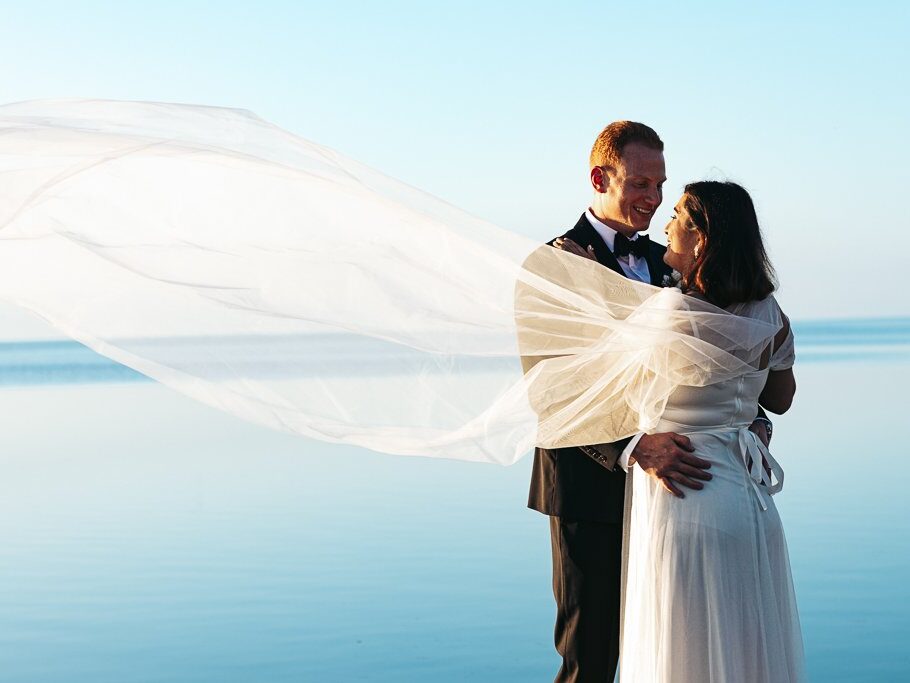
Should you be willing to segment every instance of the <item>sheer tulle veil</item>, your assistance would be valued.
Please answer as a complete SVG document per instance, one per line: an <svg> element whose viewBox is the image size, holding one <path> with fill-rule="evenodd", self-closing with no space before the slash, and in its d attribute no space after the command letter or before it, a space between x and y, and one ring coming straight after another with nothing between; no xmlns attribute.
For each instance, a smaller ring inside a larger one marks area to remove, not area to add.
<svg viewBox="0 0 910 683"><path fill-rule="evenodd" d="M562 446L609 442L655 425L671 392L678 386L719 382L757 367L777 327L731 314L676 291L632 282L591 261L537 243L479 219L455 207L240 110L171 104L79 100L16 103L0 108L0 299L28 308L77 341L180 392L253 422L322 440L355 444L384 452L512 463L535 445Z"/></svg>

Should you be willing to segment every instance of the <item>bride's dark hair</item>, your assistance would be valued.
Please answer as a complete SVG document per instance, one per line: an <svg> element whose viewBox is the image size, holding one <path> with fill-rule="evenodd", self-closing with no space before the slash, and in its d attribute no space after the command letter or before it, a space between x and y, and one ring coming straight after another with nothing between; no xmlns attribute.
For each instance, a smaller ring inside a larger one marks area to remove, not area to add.
<svg viewBox="0 0 910 683"><path fill-rule="evenodd" d="M684 191L684 204L696 228L703 235L704 243L691 271L683 280L683 289L698 289L712 303L720 307L726 307L732 304L763 299L775 290L776 284L774 270L766 253L752 199L744 188L733 182L701 181L687 184Z"/></svg>

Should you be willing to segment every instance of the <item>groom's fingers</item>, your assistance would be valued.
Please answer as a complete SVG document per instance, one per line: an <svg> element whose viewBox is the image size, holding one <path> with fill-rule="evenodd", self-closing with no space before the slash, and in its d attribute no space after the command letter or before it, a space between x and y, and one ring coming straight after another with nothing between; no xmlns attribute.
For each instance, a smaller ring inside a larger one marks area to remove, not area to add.
<svg viewBox="0 0 910 683"><path fill-rule="evenodd" d="M701 482L690 478L678 471L674 471L667 474L665 478L670 479L685 487L697 490L701 490L704 486Z"/></svg>
<svg viewBox="0 0 910 683"><path fill-rule="evenodd" d="M685 498L684 494L680 491L670 479L664 477L660 477L659 480L663 487L670 493L675 496L681 498Z"/></svg>
<svg viewBox="0 0 910 683"><path fill-rule="evenodd" d="M711 461L706 460L687 452L678 454L679 459L682 464L702 470L709 469L712 465Z"/></svg>
<svg viewBox="0 0 910 683"><path fill-rule="evenodd" d="M712 475L701 468L683 463L680 463L677 470L688 477L708 481L712 479L713 475Z"/></svg>
<svg viewBox="0 0 910 683"><path fill-rule="evenodd" d="M676 444L682 448L690 452L694 450L690 439L686 436L675 433L670 432L668 433Z"/></svg>

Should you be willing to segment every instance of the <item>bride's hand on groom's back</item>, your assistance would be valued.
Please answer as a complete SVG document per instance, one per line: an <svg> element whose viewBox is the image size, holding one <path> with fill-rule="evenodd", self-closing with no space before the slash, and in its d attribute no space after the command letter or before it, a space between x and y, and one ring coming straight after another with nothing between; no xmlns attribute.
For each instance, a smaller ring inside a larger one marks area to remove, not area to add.
<svg viewBox="0 0 910 683"><path fill-rule="evenodd" d="M592 244L588 245L586 249L571 239L563 237L558 237L553 241L553 246L563 251L577 255L590 260L597 261Z"/></svg>
<svg viewBox="0 0 910 683"><path fill-rule="evenodd" d="M642 436L630 457L648 474L658 479L665 489L674 495L681 498L685 497L679 485L698 490L705 486L700 482L710 480L713 476L705 470L711 468L711 463L694 455L691 441L687 436L669 432Z"/></svg>

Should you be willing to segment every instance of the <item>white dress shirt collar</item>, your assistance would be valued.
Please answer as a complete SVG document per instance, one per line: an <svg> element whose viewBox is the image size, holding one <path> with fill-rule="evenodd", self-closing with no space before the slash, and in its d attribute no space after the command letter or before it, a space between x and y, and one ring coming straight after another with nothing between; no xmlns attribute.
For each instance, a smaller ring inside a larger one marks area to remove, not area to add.
<svg viewBox="0 0 910 683"><path fill-rule="evenodd" d="M633 254L616 257L616 260L624 274L628 277L641 282L650 282L650 271L647 259L637 257ZM610 252L614 253L615 240L617 232L595 217L592 211L588 209L585 214L590 224L602 238ZM636 233L630 240L634 241L640 236Z"/></svg>
<svg viewBox="0 0 910 683"><path fill-rule="evenodd" d="M618 232L601 221L594 215L592 209L588 208L585 213L587 219L596 232L601 236L610 252L614 252L615 237ZM633 242L638 239L638 232L628 239Z"/></svg>

